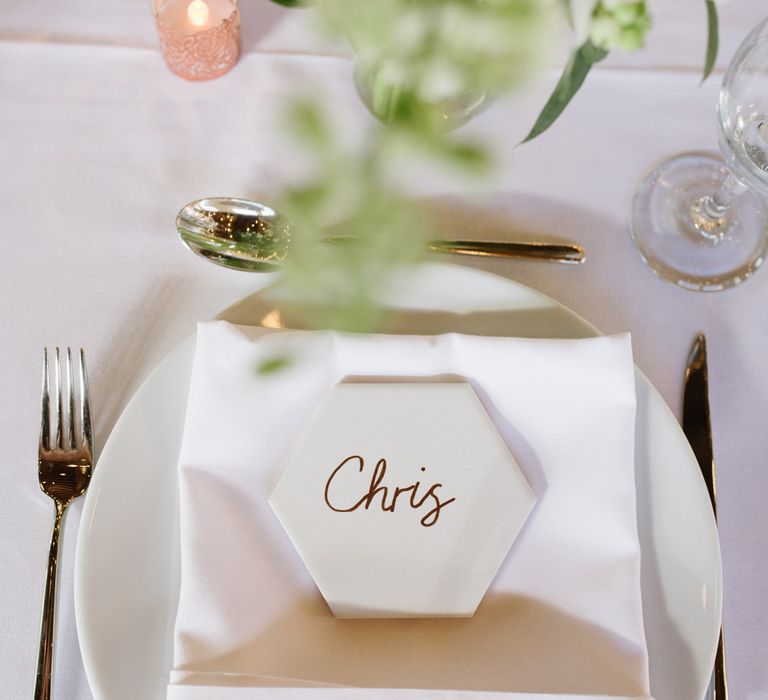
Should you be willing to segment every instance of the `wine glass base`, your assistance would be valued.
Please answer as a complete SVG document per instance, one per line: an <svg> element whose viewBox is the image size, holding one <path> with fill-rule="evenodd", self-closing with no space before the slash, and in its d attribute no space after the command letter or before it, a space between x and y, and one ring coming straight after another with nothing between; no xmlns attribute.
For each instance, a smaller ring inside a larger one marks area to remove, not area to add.
<svg viewBox="0 0 768 700"><path fill-rule="evenodd" d="M697 291L718 291L741 284L763 263L768 247L768 210L765 199L749 189L734 199L729 211L730 222L724 235L718 238L695 227L690 213L692 204L701 198L715 194L730 174L721 158L706 153L691 153L677 156L658 165L643 178L636 192L632 209L631 232L635 244L643 259L659 276L684 288Z"/></svg>

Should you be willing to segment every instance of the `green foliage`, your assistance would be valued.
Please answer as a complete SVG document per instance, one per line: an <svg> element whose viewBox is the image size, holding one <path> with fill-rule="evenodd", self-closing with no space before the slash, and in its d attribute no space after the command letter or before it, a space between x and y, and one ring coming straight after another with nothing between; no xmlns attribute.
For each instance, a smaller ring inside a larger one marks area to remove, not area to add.
<svg viewBox="0 0 768 700"><path fill-rule="evenodd" d="M316 0L327 27L346 36L357 53L359 74L372 87L368 107L384 123L405 124L421 120L428 129L446 129L440 106L445 99L473 93L495 94L516 85L530 72L541 45L540 39L549 9L559 6L573 23L575 0L546 3L527 0ZM645 0L596 0L592 3L580 2L578 15L589 25L583 41L573 53L558 84L525 140L531 140L551 126L580 88L592 65L603 58L594 49L606 52L616 48L631 51L641 48L651 23ZM717 9L714 0L705 0L708 26L703 81L709 76L715 65L719 42ZM287 6L307 5L306 0L273 0Z"/></svg>
<svg viewBox="0 0 768 700"><path fill-rule="evenodd" d="M424 252L423 240L430 230L429 220L404 195L394 183L391 156L398 135L380 127L360 150L344 148L319 106L310 102L295 102L290 108L287 122L298 139L305 154L311 158L311 175L306 182L288 189L279 203L280 210L292 224L291 253L285 263L283 281L293 297L311 302L311 308L304 321L311 325L354 331L373 330L379 318L377 297L396 267L417 261Z"/></svg>
<svg viewBox="0 0 768 700"><path fill-rule="evenodd" d="M288 7L300 7L312 4L311 0L272 0L274 3Z"/></svg>
<svg viewBox="0 0 768 700"><path fill-rule="evenodd" d="M406 0L319 0L316 9L326 27L345 36L357 51L358 80L370 89L370 105L383 124L373 126L363 144L351 148L317 102L298 99L291 105L285 121L309 161L309 174L301 183L288 189L276 205L291 223L291 249L284 265L283 281L293 297L313 302L303 321L311 325L360 331L375 329L379 318L378 297L389 283L394 270L422 259L426 237L434 237L429 214L410 200L401 171L415 162L424 167L449 167L471 179L489 174L493 162L487 149L446 129L446 102L457 96L471 100L476 93L498 92L519 83L531 71L541 51L546 17L539 0Z"/></svg>
<svg viewBox="0 0 768 700"><path fill-rule="evenodd" d="M591 40L587 41L573 53L560 78L553 92L529 133L524 140L526 143L542 133L551 126L564 110L581 87L592 66L606 57L608 53L605 49L597 48Z"/></svg>
<svg viewBox="0 0 768 700"><path fill-rule="evenodd" d="M573 52L556 87L524 141L529 141L542 133L551 126L564 110L581 87L592 66L606 57L609 51L615 48L632 51L642 48L645 35L651 27L651 20L644 0L597 0L592 8L589 30L589 38ZM708 77L714 66L718 48L718 19L714 0L706 0L708 20L708 35L703 80Z"/></svg>
<svg viewBox="0 0 768 700"><path fill-rule="evenodd" d="M652 25L644 0L602 0L595 8L593 13L590 31L590 40L597 47L606 51L616 48L628 51L635 51L643 46L645 35Z"/></svg>
<svg viewBox="0 0 768 700"><path fill-rule="evenodd" d="M706 0L708 27L707 45L705 59L702 82L708 78L714 67L717 57L719 42L718 19L717 10L714 0Z"/></svg>
<svg viewBox="0 0 768 700"><path fill-rule="evenodd" d="M469 178L482 177L493 169L490 150L451 131L485 99L517 86L539 65L550 29L550 12L575 9L575 3L526 0L316 0L316 11L326 29L349 40L356 53L356 80L361 94L381 123L373 126L363 144L351 148L317 102L298 99L291 106L285 122L310 162L307 178L285 191L276 208L291 222L290 254L286 258L283 282L295 298L313 303L304 323L359 331L375 329L379 318L378 297L391 281L393 270L420 259L433 225L427 213L410 200L403 181L404 159L439 167L450 167ZM581 87L591 68L614 48L633 50L639 47L651 24L644 0L584 0L571 20L581 38L554 90L525 140L536 138L554 123ZM710 24L706 72L712 69L717 45L717 18L711 0L707 0ZM278 0L283 4L300 4L289 0Z"/></svg>
<svg viewBox="0 0 768 700"><path fill-rule="evenodd" d="M322 0L319 6L327 25L341 31L348 39L356 53L358 81L370 89L369 105L373 113L384 123L418 128L423 131L446 131L445 105L459 99L473 100L473 96L500 93L517 85L529 76L540 60L553 9L539 0L377 0L369 3L358 0Z"/></svg>
<svg viewBox="0 0 768 700"><path fill-rule="evenodd" d="M276 356L267 359L260 363L256 368L256 372L258 375L265 376L274 374L284 369L291 364L290 359L284 356Z"/></svg>

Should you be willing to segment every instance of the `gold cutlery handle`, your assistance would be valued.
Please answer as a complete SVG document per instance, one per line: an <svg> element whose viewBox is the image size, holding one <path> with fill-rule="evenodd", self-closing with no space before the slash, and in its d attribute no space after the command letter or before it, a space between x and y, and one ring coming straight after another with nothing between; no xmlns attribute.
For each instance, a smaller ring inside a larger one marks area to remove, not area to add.
<svg viewBox="0 0 768 700"><path fill-rule="evenodd" d="M578 264L584 262L586 256L583 248L575 244L558 244L538 242L477 241L471 240L443 240L439 239L428 241L427 246L430 251L467 255L491 257L520 258L544 260L570 264Z"/></svg>
<svg viewBox="0 0 768 700"><path fill-rule="evenodd" d="M721 627L712 679L712 696L713 700L728 700L728 695L725 660L723 636Z"/></svg>
<svg viewBox="0 0 768 700"><path fill-rule="evenodd" d="M53 645L55 629L55 617L56 585L59 539L65 506L56 501L56 514L50 544L41 627L34 700L51 700L51 677L53 658Z"/></svg>

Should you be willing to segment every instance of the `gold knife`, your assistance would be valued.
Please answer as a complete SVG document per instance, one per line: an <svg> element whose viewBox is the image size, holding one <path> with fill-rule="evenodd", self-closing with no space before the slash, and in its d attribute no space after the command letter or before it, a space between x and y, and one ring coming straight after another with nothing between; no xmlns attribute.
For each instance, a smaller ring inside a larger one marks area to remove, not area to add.
<svg viewBox="0 0 768 700"><path fill-rule="evenodd" d="M706 339L704 334L699 334L696 338L689 354L685 375L682 424L683 430L692 448L702 473L710 498L715 518L717 518L715 470L713 454L708 389L708 373ZM722 628L720 634L714 668L710 686L714 700L727 700L728 696Z"/></svg>

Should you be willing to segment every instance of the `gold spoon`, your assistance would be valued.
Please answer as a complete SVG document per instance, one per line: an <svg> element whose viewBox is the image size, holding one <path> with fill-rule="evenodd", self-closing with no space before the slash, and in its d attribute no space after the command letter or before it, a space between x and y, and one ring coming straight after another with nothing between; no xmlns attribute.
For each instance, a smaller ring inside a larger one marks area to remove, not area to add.
<svg viewBox="0 0 768 700"><path fill-rule="evenodd" d="M273 209L260 203L243 199L220 197L196 200L184 206L176 216L176 227L183 243L195 253L217 264L234 269L258 272L277 271L290 252L291 225ZM544 260L568 264L581 264L586 258L584 248L574 243L559 244L531 241L516 242L498 241L451 240L439 239L426 241L426 249L435 252L478 256ZM354 244L354 238L343 236L330 236L323 241L341 244Z"/></svg>

